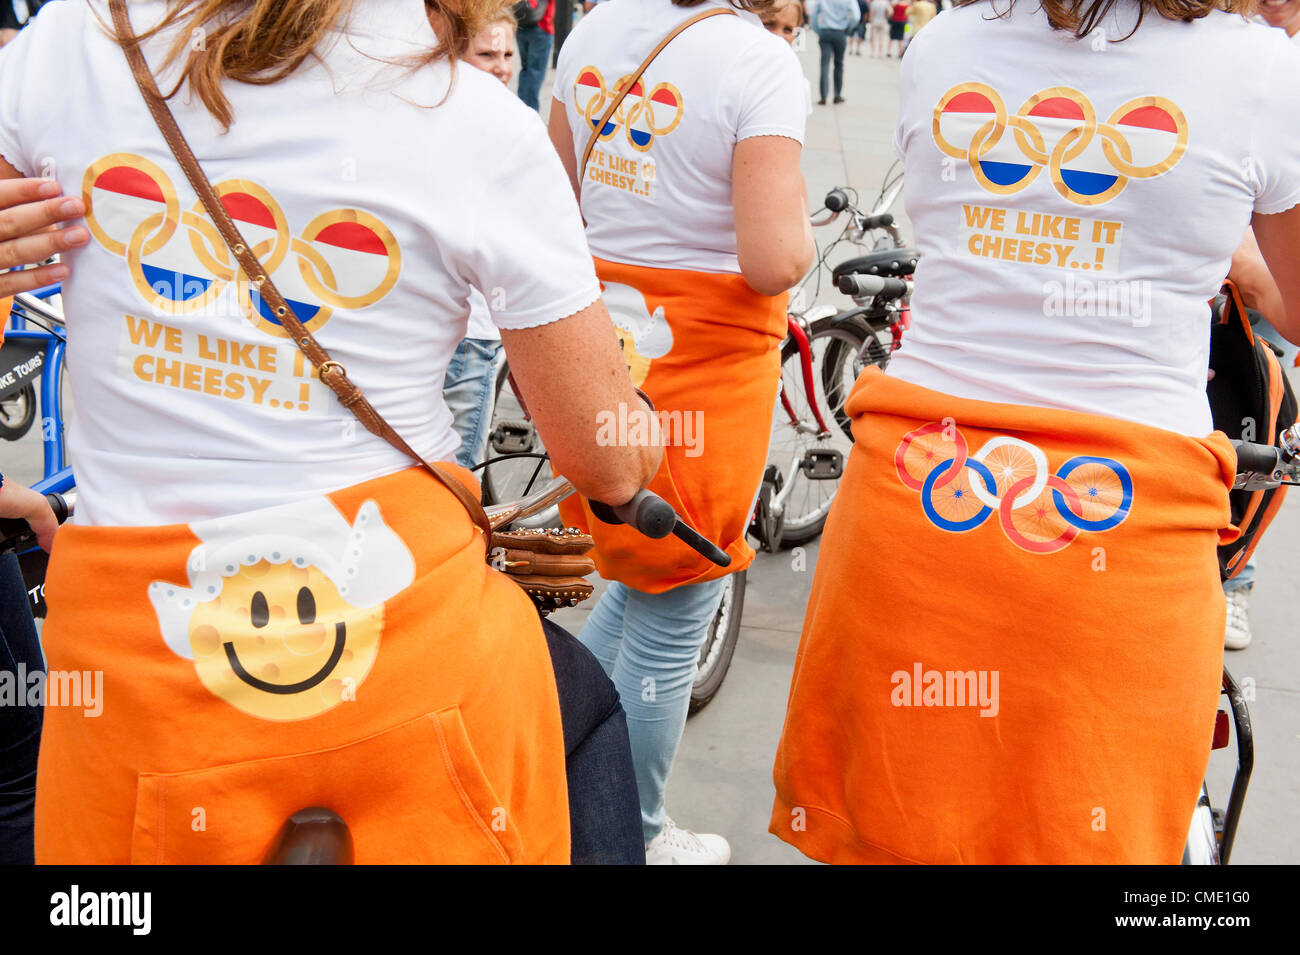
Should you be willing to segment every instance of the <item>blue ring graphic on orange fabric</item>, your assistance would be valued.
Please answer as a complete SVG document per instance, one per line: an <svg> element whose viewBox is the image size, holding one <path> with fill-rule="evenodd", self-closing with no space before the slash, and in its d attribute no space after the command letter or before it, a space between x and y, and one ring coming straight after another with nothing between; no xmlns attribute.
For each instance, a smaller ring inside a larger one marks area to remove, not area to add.
<svg viewBox="0 0 1300 955"><path fill-rule="evenodd" d="M958 533L971 530L981 525L993 513L993 509L978 500L968 487L962 487L961 475L957 475L940 490L945 500L958 509L966 507L966 499L975 501L981 507L975 514L962 519L954 520L940 514L935 506L934 495L936 483L953 462L945 461L937 465L927 477L921 491L923 509L930 520L942 529ZM965 466L980 476L990 494L997 494L997 485L991 470L979 460L967 459Z"/></svg>
<svg viewBox="0 0 1300 955"><path fill-rule="evenodd" d="M1081 480L1077 479L1072 485L1083 504L1095 507L1113 506L1113 513L1098 519L1087 519L1073 513L1058 490L1052 489L1054 503L1063 519L1082 530L1093 531L1108 531L1123 522L1129 514L1133 498L1133 485L1131 475L1120 462L1107 458L1095 456L1077 456L1067 461L1058 471L1058 475L1069 484L1072 475L1081 468L1088 468ZM1101 469L1111 472L1109 476L1104 475Z"/></svg>

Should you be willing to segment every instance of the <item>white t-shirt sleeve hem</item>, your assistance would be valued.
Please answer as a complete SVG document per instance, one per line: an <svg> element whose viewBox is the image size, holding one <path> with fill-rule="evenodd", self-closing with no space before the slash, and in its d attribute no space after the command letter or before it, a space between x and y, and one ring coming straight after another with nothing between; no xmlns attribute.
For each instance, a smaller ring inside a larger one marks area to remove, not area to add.
<svg viewBox="0 0 1300 955"><path fill-rule="evenodd" d="M546 307L509 315L498 312L492 312L492 318L498 329L505 330L519 330L543 326L572 316L592 305L601 295L601 290L598 282L594 282L581 291L554 304Z"/></svg>
<svg viewBox="0 0 1300 955"><path fill-rule="evenodd" d="M792 139L803 145L804 141L803 131L788 126L770 125L756 125L739 130L737 134L737 141L762 136L779 136Z"/></svg>
<svg viewBox="0 0 1300 955"><path fill-rule="evenodd" d="M0 131L0 158L16 169L25 177L31 178L32 172L24 168L24 162L22 158L22 151L16 142L6 137L3 131Z"/></svg>
<svg viewBox="0 0 1300 955"><path fill-rule="evenodd" d="M1299 190L1286 199L1272 202L1265 204L1257 204L1254 209L1254 213L1269 215L1282 213L1291 209L1300 204L1300 192Z"/></svg>

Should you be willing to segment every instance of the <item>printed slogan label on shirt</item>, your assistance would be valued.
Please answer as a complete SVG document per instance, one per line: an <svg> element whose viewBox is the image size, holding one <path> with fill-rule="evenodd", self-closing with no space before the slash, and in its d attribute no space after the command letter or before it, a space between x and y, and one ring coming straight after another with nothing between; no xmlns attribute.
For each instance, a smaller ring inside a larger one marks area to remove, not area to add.
<svg viewBox="0 0 1300 955"><path fill-rule="evenodd" d="M616 142L640 153L649 152L658 138L673 133L685 115L684 99L677 87L667 81L651 86L639 80L631 84L627 94L602 127L601 121L613 101L632 79L630 75L622 76L611 88L600 70L591 65L580 69L574 84L572 106L584 119L583 128L596 134L597 142L587 168L584 181L596 182L647 200L653 198L657 171L652 158L639 159L617 155L612 149Z"/></svg>
<svg viewBox="0 0 1300 955"><path fill-rule="evenodd" d="M296 347L242 342L127 314L124 318L119 338L117 373L122 378L261 407L320 417L328 412L330 389L319 381L315 370Z"/></svg>
<svg viewBox="0 0 1300 955"><path fill-rule="evenodd" d="M968 254L978 257L1086 272L1112 273L1118 270L1122 226L1121 222L975 205L962 205L960 239Z"/></svg>

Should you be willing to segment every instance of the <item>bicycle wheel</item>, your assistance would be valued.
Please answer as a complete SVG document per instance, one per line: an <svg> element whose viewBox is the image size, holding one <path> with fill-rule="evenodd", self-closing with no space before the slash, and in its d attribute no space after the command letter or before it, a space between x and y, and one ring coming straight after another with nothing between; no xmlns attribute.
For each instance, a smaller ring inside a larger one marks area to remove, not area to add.
<svg viewBox="0 0 1300 955"><path fill-rule="evenodd" d="M0 439L14 441L24 436L31 428L35 420L36 397L33 385L28 385L9 398L0 403Z"/></svg>
<svg viewBox="0 0 1300 955"><path fill-rule="evenodd" d="M838 320L832 317L815 321L808 330L814 397L807 394L802 357L794 338L787 338L782 349L782 396L775 406L769 445L768 464L779 472L780 494L784 497L782 546L793 547L812 541L822 532L853 439L843 407L852 385L867 360L860 357L875 339L868 326L858 319ZM827 430L823 432L814 411L814 401Z"/></svg>
<svg viewBox="0 0 1300 955"><path fill-rule="evenodd" d="M739 637L747 578L747 571L741 571L727 577L721 602L700 652L699 667L692 689L688 713L694 714L708 704L717 693L729 669Z"/></svg>
<svg viewBox="0 0 1300 955"><path fill-rule="evenodd" d="M509 380L509 366L503 360L496 379L487 454L488 461L507 455L541 455L546 453L543 444ZM525 458L495 462L480 472L485 506L524 497L529 485L535 481L537 472L537 460Z"/></svg>

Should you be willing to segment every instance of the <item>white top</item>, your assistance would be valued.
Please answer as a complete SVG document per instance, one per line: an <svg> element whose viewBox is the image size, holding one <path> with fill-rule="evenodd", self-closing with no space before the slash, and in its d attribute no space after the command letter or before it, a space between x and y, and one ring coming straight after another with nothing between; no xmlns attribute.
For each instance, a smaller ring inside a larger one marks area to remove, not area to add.
<svg viewBox="0 0 1300 955"><path fill-rule="evenodd" d="M1187 24L1148 14L1134 37L1113 43L1131 30L1137 5L1124 1L1101 33L1084 40L1049 29L1045 16L1029 0L1021 0L1005 19L990 18L988 3L953 9L936 17L914 42L902 64L900 121L894 146L906 164L907 208L922 254L916 275L912 326L888 371L899 378L960 397L1098 413L1201 437L1213 430L1206 395L1209 341L1207 301L1216 293L1253 212L1279 214L1300 202L1300 118L1293 101L1300 84L1300 54L1283 34L1219 11Z"/></svg>
<svg viewBox="0 0 1300 955"><path fill-rule="evenodd" d="M732 201L732 158L735 145L742 139L765 135L784 136L802 143L807 113L804 78L797 58L789 44L767 31L755 15L741 12L739 16L716 16L693 25L671 42L649 67L638 88L625 99L593 153L582 186L582 207L588 222L587 237L594 255L614 262L719 273L739 273ZM723 0L711 0L687 9L663 0L609 0L583 18L560 50L553 96L565 106L579 161L595 124L608 108L617 80L634 72L644 58L678 23L712 7L731 6Z"/></svg>
<svg viewBox="0 0 1300 955"><path fill-rule="evenodd" d="M469 314L467 324L466 338L478 340L500 341L501 337L498 328L494 323L487 299L482 292L475 288L471 288L469 300ZM505 292L501 290L497 293L502 296Z"/></svg>
<svg viewBox="0 0 1300 955"><path fill-rule="evenodd" d="M502 291L491 316L498 328L517 329L548 323L588 307L600 295L572 192L539 118L492 76L461 63L447 99L448 63L412 70L407 59L436 45L421 0L367 0L356 5L346 38L338 34L323 52L325 67L310 63L272 87L227 83L236 121L228 134L182 90L171 105L203 168L297 314L411 446L433 460L453 460L458 441L439 386L465 328L470 287ZM120 49L101 32L87 3L54 3L0 55L0 153L26 174L53 169L67 194L88 196L92 242L66 257L73 271L63 293L69 328L68 369L76 413L69 445L79 488L78 523L152 525L212 518L314 496L407 467L412 461L366 430L309 371L270 313L254 306L246 283L232 283L231 261L142 102ZM129 4L137 32L160 19L165 4L152 0ZM158 68L170 36L149 43L145 56ZM103 0L94 2L105 22L111 22Z"/></svg>

